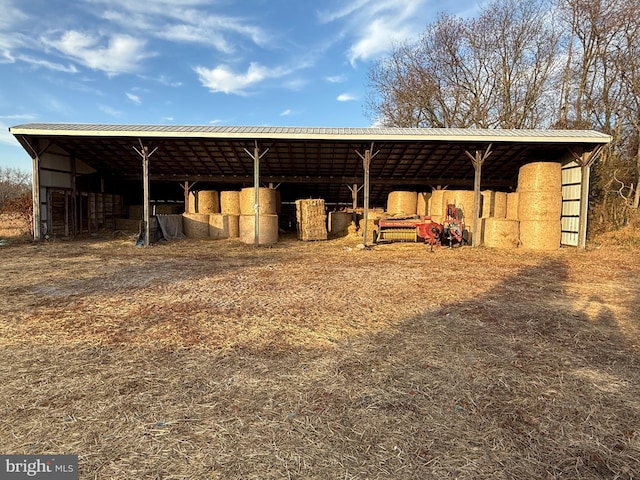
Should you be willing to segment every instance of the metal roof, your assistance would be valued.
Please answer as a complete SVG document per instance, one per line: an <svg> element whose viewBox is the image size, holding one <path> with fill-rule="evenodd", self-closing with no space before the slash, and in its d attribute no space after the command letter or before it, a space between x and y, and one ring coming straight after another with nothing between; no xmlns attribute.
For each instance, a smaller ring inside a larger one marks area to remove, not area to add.
<svg viewBox="0 0 640 480"><path fill-rule="evenodd" d="M490 143L492 152L482 169L482 188L508 189L516 186L519 167L532 161L562 161L568 157L569 148L579 154L611 141L609 136L595 131L567 130L436 129L432 128L331 128L255 126L192 126L33 123L15 126L9 129L32 157L45 151L71 155L94 169L104 178L136 181L141 178L141 160L134 148L143 143L157 149L149 162L152 182L199 181L201 185L208 183L218 189L253 184L253 160L244 150L252 151L256 142L262 151L270 149L260 162L261 182L280 183L284 202L301 198L323 198L328 202L351 202L351 194L346 185L362 184L363 172L362 161L358 154L373 145L377 154L371 162L370 172L372 205L384 206L388 191L404 189L426 191L437 185L453 188L472 188L475 170L464 151L485 150Z"/></svg>

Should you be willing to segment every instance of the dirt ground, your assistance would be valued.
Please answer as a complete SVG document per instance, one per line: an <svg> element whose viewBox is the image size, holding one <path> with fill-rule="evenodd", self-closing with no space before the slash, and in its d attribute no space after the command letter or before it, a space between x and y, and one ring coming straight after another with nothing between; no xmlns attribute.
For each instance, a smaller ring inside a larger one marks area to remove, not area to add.
<svg viewBox="0 0 640 480"><path fill-rule="evenodd" d="M148 248L135 247L131 237L107 237L71 241L15 242L0 248L0 445L4 454L78 454L81 479L268 479L272 478L339 479L640 479L640 249L632 242L593 242L585 252L568 248L553 252L494 251L482 248L430 249L419 244L391 244L360 251L354 238L306 243L288 237L271 248L255 248L232 240L163 242Z"/></svg>

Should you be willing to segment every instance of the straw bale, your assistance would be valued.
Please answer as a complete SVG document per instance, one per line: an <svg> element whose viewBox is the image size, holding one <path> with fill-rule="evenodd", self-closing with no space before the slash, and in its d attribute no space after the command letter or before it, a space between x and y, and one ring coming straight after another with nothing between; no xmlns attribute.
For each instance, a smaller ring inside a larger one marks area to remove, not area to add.
<svg viewBox="0 0 640 480"><path fill-rule="evenodd" d="M335 211L329 212L328 229L329 233L333 236L343 236L347 234L349 225L353 222L354 214L350 212L342 211Z"/></svg>
<svg viewBox="0 0 640 480"><path fill-rule="evenodd" d="M417 207L418 196L417 192L401 191L393 191L388 194L387 205L387 212L392 215L416 215Z"/></svg>
<svg viewBox="0 0 640 480"><path fill-rule="evenodd" d="M531 220L552 221L559 220L561 215L562 205L562 196L561 191L524 191L519 193L518 212L518 218L523 221Z"/></svg>
<svg viewBox="0 0 640 480"><path fill-rule="evenodd" d="M518 182L518 190L520 193L534 191L557 191L561 190L561 167L560 163L552 162L534 162L522 166L519 171Z"/></svg>
<svg viewBox="0 0 640 480"><path fill-rule="evenodd" d="M443 199L445 190L437 189L431 192L431 196L429 200L429 212L430 216L443 216L444 212Z"/></svg>
<svg viewBox="0 0 640 480"><path fill-rule="evenodd" d="M482 220L483 226L483 237L484 245L491 248L504 249L508 249L517 248L519 243L519 221L500 218L490 217Z"/></svg>
<svg viewBox="0 0 640 480"><path fill-rule="evenodd" d="M495 203L493 216L497 218L506 218L507 212L507 192L495 192Z"/></svg>
<svg viewBox="0 0 640 480"><path fill-rule="evenodd" d="M517 220L520 218L518 217L519 193L517 192L512 192L507 194L507 208L506 219Z"/></svg>
<svg viewBox="0 0 640 480"><path fill-rule="evenodd" d="M209 214L209 237L213 239L225 239L230 237L229 230L229 215L219 213Z"/></svg>
<svg viewBox="0 0 640 480"><path fill-rule="evenodd" d="M274 214L261 214L259 217L259 236L258 243L261 245L271 245L277 243L278 239L278 216ZM255 215L239 215L239 233L240 241L247 244L255 244Z"/></svg>
<svg viewBox="0 0 640 480"><path fill-rule="evenodd" d="M183 213L184 208L183 204L171 203L158 203L154 204L152 208L156 215L160 214L160 215L164 214L169 215L175 214L179 214Z"/></svg>
<svg viewBox="0 0 640 480"><path fill-rule="evenodd" d="M481 194L482 201L481 218L486 218L494 216L495 202L495 192L490 190L482 191Z"/></svg>
<svg viewBox="0 0 640 480"><path fill-rule="evenodd" d="M373 241L373 232L377 227L375 223L376 219L369 216L367 223L367 236L366 241ZM364 229L365 223L364 218L361 218L358 223L359 227L358 232L358 236L363 237L364 235Z"/></svg>
<svg viewBox="0 0 640 480"><path fill-rule="evenodd" d="M462 216L465 223L469 223L473 220L474 202L475 195L474 191L466 190L444 190L442 206L443 206L443 214L445 213L448 204L453 204L462 211Z"/></svg>
<svg viewBox="0 0 640 480"><path fill-rule="evenodd" d="M229 238L238 238L239 236L239 215L230 214L226 214L228 218Z"/></svg>
<svg viewBox="0 0 640 480"><path fill-rule="evenodd" d="M533 220L520 220L520 244L523 249L536 250L556 250L560 248L561 234L561 223L559 218L557 221Z"/></svg>
<svg viewBox="0 0 640 480"><path fill-rule="evenodd" d="M416 214L420 216L429 216L429 203L431 196L431 192L419 192L417 195L417 205Z"/></svg>
<svg viewBox="0 0 640 480"><path fill-rule="evenodd" d="M303 199L301 200L296 200L296 216L297 238L304 241L323 240L327 240L327 230L326 223L325 204L323 199Z"/></svg>
<svg viewBox="0 0 640 480"><path fill-rule="evenodd" d="M209 214L214 213L220 213L219 196L218 192L214 190L202 190L198 191L197 198L197 203L198 213L205 213Z"/></svg>
<svg viewBox="0 0 640 480"><path fill-rule="evenodd" d="M209 214L195 213L185 213L182 215L183 219L183 232L187 238L209 238Z"/></svg>
<svg viewBox="0 0 640 480"><path fill-rule="evenodd" d="M275 215L277 211L276 189L260 187L258 192L259 200L259 213L267 215ZM252 186L248 188L243 188L240 192L240 215L249 215L255 213L254 204L255 206L255 190Z"/></svg>
<svg viewBox="0 0 640 480"><path fill-rule="evenodd" d="M185 213L196 213L196 192L192 191L190 191L188 195L188 204L185 208Z"/></svg>
<svg viewBox="0 0 640 480"><path fill-rule="evenodd" d="M220 212L225 214L240 215L240 191L222 191L220 194Z"/></svg>

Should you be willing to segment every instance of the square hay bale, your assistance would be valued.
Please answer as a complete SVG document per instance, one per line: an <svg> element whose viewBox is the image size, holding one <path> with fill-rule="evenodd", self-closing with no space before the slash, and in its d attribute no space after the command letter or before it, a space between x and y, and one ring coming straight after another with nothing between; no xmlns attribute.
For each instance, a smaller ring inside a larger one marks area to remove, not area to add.
<svg viewBox="0 0 640 480"><path fill-rule="evenodd" d="M326 221L325 204L323 199L306 199L304 200L296 200L297 237L300 240L306 241L323 240L327 240L327 230Z"/></svg>

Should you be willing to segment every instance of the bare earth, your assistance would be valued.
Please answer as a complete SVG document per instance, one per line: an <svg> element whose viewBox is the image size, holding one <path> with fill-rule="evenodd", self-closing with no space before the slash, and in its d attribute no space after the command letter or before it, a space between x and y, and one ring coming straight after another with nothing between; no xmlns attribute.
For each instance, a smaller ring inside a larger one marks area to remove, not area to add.
<svg viewBox="0 0 640 480"><path fill-rule="evenodd" d="M640 478L640 259L638 246L592 246L586 251L567 249L548 253L462 248L429 250L422 244L391 244L360 251L354 238L308 243L287 239L270 248L255 248L232 240L164 242L149 248L135 247L130 238L110 237L34 244L26 242L0 247L0 450L6 454L66 453L79 455L81 479L268 479L272 478L339 479L629 479Z"/></svg>

